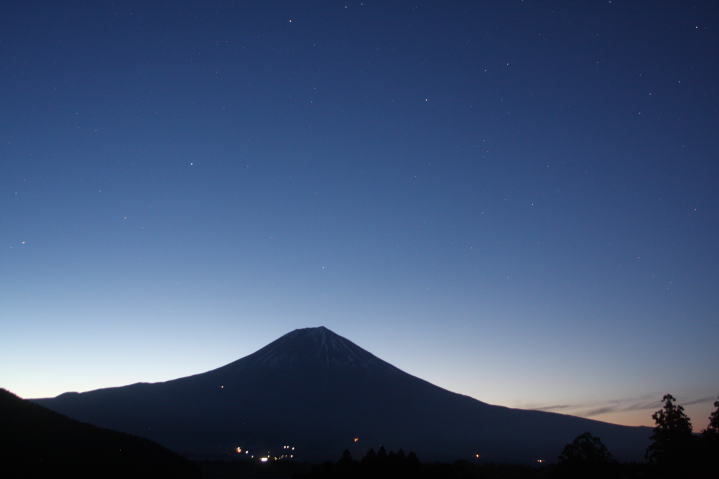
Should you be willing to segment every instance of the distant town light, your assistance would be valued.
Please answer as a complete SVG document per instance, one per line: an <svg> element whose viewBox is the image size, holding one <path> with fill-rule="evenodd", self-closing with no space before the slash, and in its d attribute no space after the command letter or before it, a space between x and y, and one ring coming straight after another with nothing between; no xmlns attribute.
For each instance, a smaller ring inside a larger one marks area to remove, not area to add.
<svg viewBox="0 0 719 479"><path fill-rule="evenodd" d="M475 453L474 457L477 459L480 459L481 456L480 453Z"/></svg>
<svg viewBox="0 0 719 479"><path fill-rule="evenodd" d="M354 443L358 443L360 440L360 438L358 437L354 437L353 440Z"/></svg>
<svg viewBox="0 0 719 479"><path fill-rule="evenodd" d="M242 448L239 446L236 447L236 452L239 454L243 452Z"/></svg>
<svg viewBox="0 0 719 479"><path fill-rule="evenodd" d="M543 459L537 459L536 462L540 464L542 464L546 461Z"/></svg>
<svg viewBox="0 0 719 479"><path fill-rule="evenodd" d="M269 458L267 457L261 457L260 460L260 462L264 463L268 462Z"/></svg>

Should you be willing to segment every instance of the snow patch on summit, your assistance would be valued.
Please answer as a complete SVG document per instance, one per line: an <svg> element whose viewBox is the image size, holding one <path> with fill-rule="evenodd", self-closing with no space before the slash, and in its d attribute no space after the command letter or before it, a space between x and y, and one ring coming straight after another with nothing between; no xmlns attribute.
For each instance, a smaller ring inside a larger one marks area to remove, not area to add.
<svg viewBox="0 0 719 479"><path fill-rule="evenodd" d="M315 363L319 362L328 368L349 366L355 368L386 367L390 365L346 339L326 328L322 327L298 329L287 334L252 355L253 362L276 366L288 366L305 364L309 362Z"/></svg>

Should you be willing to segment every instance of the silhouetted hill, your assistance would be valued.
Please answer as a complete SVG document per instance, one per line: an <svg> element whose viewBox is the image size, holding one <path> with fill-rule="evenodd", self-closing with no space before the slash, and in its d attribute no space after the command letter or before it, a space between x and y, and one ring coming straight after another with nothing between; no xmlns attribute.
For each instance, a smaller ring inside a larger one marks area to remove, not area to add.
<svg viewBox="0 0 719 479"><path fill-rule="evenodd" d="M488 461L530 462L537 458L555 459L566 444L585 431L599 436L615 456L621 459L642 460L651 429L619 426L566 415L493 406L463 395L450 392L404 372L323 327L294 330L245 358L205 373L161 383L143 383L82 393L67 393L52 399L36 400L43 405L84 421L148 437L174 450L197 455L231 453L237 445L260 451L287 443L295 446L297 458L310 460L334 458L345 448L363 449L382 444L387 448L413 450L423 459L451 460L472 457L477 451Z"/></svg>
<svg viewBox="0 0 719 479"><path fill-rule="evenodd" d="M3 469L0 473L3 477L34 477L43 475L48 472L69 472L74 475L92 473L104 477L131 474L127 477L158 477L159 472L165 477L197 477L195 466L163 447L148 440L123 433L104 429L76 421L31 402L23 400L4 389L0 389L0 463Z"/></svg>

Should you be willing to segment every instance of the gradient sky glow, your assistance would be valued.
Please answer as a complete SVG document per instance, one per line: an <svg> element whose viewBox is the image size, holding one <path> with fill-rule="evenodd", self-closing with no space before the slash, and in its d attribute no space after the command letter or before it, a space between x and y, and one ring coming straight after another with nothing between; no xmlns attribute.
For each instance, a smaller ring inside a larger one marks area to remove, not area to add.
<svg viewBox="0 0 719 479"><path fill-rule="evenodd" d="M714 1L266 1L188 1L2 2L0 16L0 385L26 398L173 378L212 369L248 354L292 329L322 324L404 370L446 388L492 403L575 414L625 424L652 424L651 415L663 393L673 393L689 412L696 430L704 428L719 390L719 247L719 204L719 9Z"/></svg>

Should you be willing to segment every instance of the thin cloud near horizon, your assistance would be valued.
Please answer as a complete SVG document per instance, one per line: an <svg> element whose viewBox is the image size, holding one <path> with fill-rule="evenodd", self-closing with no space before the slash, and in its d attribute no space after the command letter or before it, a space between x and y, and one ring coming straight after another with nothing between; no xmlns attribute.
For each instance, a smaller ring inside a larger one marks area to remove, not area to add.
<svg viewBox="0 0 719 479"><path fill-rule="evenodd" d="M644 396L640 398L630 398L592 403L574 404L534 405L523 406L523 408L549 412L564 411L573 411L573 415L577 415L585 417L592 417L604 414L620 412L627 412L661 408L662 400L653 400L649 401L645 400L648 396ZM713 396L707 396L678 403L683 406L687 406L712 402L717 397Z"/></svg>

